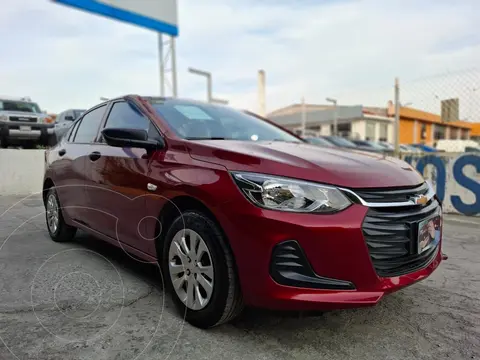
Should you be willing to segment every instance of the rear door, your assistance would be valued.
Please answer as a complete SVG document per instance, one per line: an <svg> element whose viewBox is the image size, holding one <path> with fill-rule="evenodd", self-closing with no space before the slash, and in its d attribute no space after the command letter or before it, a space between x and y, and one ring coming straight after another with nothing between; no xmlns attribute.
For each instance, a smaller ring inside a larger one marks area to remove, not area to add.
<svg viewBox="0 0 480 360"><path fill-rule="evenodd" d="M56 147L49 151L54 153L56 160L53 164L53 169L52 173L56 175L54 180L56 188L64 214L72 220L81 222L83 217L81 213L85 205L84 201L85 167L85 157L83 153L82 145L73 142L76 132L82 120L76 121Z"/></svg>
<svg viewBox="0 0 480 360"><path fill-rule="evenodd" d="M100 212L93 218L89 219L92 228L110 237L120 241L119 245L127 245L148 254L155 254L154 240L147 238L145 229L146 201L149 167L151 159L146 150L137 148L123 148L107 146L100 134L98 139L92 146L92 152L96 153L98 157L95 161L87 161L88 184L86 197L89 201ZM148 131L151 137L160 136L150 120L141 113L133 103L121 100L113 102L109 109L103 128L119 128L140 129Z"/></svg>

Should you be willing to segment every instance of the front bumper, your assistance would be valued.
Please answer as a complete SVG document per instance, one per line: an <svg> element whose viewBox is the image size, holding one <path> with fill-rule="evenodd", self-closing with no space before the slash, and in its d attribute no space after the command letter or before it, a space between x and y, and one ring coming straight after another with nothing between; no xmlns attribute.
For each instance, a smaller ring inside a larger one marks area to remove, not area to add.
<svg viewBox="0 0 480 360"><path fill-rule="evenodd" d="M16 140L39 140L46 142L48 141L48 137L54 135L54 124L42 123L21 122L17 121L0 121L0 138L5 141ZM24 130L23 127L28 127L28 130Z"/></svg>
<svg viewBox="0 0 480 360"><path fill-rule="evenodd" d="M299 310L324 310L375 305L384 295L398 290L428 277L439 265L442 260L441 240L425 263L397 276L381 277L374 265L364 233L363 224L370 209L360 204L355 204L340 213L328 215L298 214L259 209L245 201L238 200L223 207L218 215L231 244L236 261L245 302L250 305L274 309ZM291 268L283 267L283 273L294 279L291 283L280 277L271 269L278 246L290 241L295 241L303 253L311 271L298 275L298 268L292 256L287 254L283 259L285 263L290 262ZM312 274L320 279L316 284L311 283Z"/></svg>

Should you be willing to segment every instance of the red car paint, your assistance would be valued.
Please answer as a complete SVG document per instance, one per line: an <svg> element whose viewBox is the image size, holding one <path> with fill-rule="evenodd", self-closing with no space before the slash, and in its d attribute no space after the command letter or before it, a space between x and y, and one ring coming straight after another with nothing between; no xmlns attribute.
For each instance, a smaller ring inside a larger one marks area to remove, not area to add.
<svg viewBox="0 0 480 360"><path fill-rule="evenodd" d="M183 196L200 201L215 217L228 239L235 260L245 304L269 308L302 310L317 309L331 309L372 305L378 302L384 295L424 279L436 269L442 260L441 245L433 260L420 269L407 274L391 277L380 277L375 271L362 230L362 225L369 208L360 204L354 204L342 211L332 214L291 213L264 209L253 205L241 192L232 179L231 171L243 171L281 176L353 189L384 188L400 188L420 185L424 180L417 172L400 160L375 154L319 147L304 143L228 141L214 140L187 140L180 138L144 99L130 95L129 100L134 102L156 125L162 134L166 145L164 149L151 153L141 149L116 148L100 143L86 145L70 143L64 140L47 153L45 180L55 183L64 212L65 221L89 232L102 239L122 248L146 261L157 261L155 238L158 234L158 217L167 202ZM269 269L273 248L280 242L293 239L298 242L315 273L323 277L350 281L355 286L354 290L327 290L281 285L272 279ZM99 161L91 162L87 155L96 150L102 155ZM147 183L154 183L161 191L154 194L147 191ZM67 150L65 155L59 156L59 149Z"/></svg>

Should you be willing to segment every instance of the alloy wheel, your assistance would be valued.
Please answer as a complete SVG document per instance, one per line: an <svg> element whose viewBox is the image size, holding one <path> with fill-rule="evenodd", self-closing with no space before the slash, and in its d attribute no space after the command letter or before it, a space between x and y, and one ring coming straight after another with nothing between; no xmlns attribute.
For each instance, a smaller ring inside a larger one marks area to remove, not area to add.
<svg viewBox="0 0 480 360"><path fill-rule="evenodd" d="M49 229L52 234L56 233L57 230L59 225L59 209L57 200L55 195L53 194L52 194L48 196L46 209L47 215L47 225Z"/></svg>
<svg viewBox="0 0 480 360"><path fill-rule="evenodd" d="M198 233L190 229L185 229L177 232L173 238L169 248L169 259L168 267L174 290L179 298L184 304L189 309L198 311L206 307L212 297L214 284L214 270L211 255L205 242Z"/></svg>

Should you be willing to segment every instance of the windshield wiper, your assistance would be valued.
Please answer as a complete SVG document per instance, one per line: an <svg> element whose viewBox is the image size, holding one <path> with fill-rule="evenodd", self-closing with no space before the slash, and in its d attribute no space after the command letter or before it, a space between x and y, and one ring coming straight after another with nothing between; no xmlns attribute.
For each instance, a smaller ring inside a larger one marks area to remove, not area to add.
<svg viewBox="0 0 480 360"><path fill-rule="evenodd" d="M227 140L227 138L223 137L187 137L184 139L191 140Z"/></svg>

